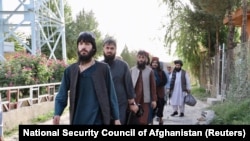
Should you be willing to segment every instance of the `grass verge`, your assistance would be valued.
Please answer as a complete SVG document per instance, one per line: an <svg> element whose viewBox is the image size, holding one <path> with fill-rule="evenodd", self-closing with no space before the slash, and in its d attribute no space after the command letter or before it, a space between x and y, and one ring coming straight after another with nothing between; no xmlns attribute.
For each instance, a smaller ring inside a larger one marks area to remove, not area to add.
<svg viewBox="0 0 250 141"><path fill-rule="evenodd" d="M54 111L54 110L51 111L45 114L39 116L31 120L31 124L36 124L45 122L49 120L53 117ZM10 137L14 135L14 134L18 132L18 126L14 128L13 129L4 131L4 137ZM65 109L63 114L67 112L69 110L68 107L66 108Z"/></svg>
<svg viewBox="0 0 250 141"><path fill-rule="evenodd" d="M240 101L236 101L234 100L228 101L211 106L211 108L215 113L216 116L215 117L211 124L218 125L250 125L250 98L248 98Z"/></svg>

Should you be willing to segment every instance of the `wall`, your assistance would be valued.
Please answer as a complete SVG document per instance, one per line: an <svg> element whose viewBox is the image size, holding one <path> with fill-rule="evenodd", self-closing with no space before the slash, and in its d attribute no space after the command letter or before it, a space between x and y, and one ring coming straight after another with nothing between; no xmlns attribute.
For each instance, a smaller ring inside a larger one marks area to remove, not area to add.
<svg viewBox="0 0 250 141"><path fill-rule="evenodd" d="M54 108L54 101L46 101L48 102L44 102L37 104L35 104L31 106L24 107L17 109L11 110L7 112L3 112L3 129L4 131L8 131L17 127L21 124L32 124L31 121L32 119L36 118L41 115L51 112Z"/></svg>

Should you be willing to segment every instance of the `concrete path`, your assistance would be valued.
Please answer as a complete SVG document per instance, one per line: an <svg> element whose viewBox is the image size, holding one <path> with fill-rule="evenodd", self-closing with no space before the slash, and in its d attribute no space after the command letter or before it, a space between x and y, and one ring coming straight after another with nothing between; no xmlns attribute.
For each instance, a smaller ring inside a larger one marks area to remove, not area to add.
<svg viewBox="0 0 250 141"><path fill-rule="evenodd" d="M214 117L214 113L215 112L205 109L209 107L209 104L206 103L198 100L196 105L194 106L190 106L186 105L185 108L184 117L179 117L179 115L174 116L170 116L173 112L172 106L170 105L165 105L164 111L163 122L164 120L164 125L194 125L209 124L213 117ZM154 125L158 125L159 123L157 120L157 118L155 118L153 123Z"/></svg>
<svg viewBox="0 0 250 141"><path fill-rule="evenodd" d="M175 117L170 116L173 111L172 112L172 107L169 105L165 105L164 114L163 121L164 119L164 125L202 125L209 124L211 120L212 120L214 116L214 112L210 110L205 109L209 107L209 106L210 105L205 102L204 102L197 100L197 104L194 106L193 107L189 106L185 106L185 113L184 117L174 116ZM61 124L69 124L69 116L68 112L64 112L66 113L61 117ZM18 133L15 133L13 136L5 138L5 141L18 141ZM47 121L39 124L48 124L46 125L52 124L52 119L51 119ZM160 123L156 120L158 119L156 117L153 122L153 125L157 125Z"/></svg>

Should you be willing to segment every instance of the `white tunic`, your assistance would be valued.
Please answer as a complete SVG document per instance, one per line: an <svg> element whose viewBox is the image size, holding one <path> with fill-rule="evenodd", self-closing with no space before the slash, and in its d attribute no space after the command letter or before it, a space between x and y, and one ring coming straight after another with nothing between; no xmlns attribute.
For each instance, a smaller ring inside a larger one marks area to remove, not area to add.
<svg viewBox="0 0 250 141"><path fill-rule="evenodd" d="M183 105L184 103L184 96L188 93L184 92L183 92L181 84L181 70L180 72L176 72L176 78L174 87L173 92L170 99L170 104L173 105ZM186 71L185 75L187 87L188 90L191 90L191 86L189 76ZM171 73L169 81L170 80L171 80L172 75Z"/></svg>

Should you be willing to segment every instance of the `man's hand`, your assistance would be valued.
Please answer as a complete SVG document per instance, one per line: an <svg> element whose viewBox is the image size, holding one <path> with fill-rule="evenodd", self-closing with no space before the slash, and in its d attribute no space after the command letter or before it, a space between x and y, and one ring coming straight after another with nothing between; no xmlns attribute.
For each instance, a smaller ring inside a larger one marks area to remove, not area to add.
<svg viewBox="0 0 250 141"><path fill-rule="evenodd" d="M114 123L114 125L121 125L121 124L120 120L115 120Z"/></svg>
<svg viewBox="0 0 250 141"><path fill-rule="evenodd" d="M129 105L130 112L131 110L133 113L137 113L139 109L138 105L136 104L132 104L134 105Z"/></svg>
<svg viewBox="0 0 250 141"><path fill-rule="evenodd" d="M60 123L60 117L61 116L57 115L53 117L53 125L59 125Z"/></svg>
<svg viewBox="0 0 250 141"><path fill-rule="evenodd" d="M157 105L156 101L152 101L151 104L152 108L155 109Z"/></svg>

